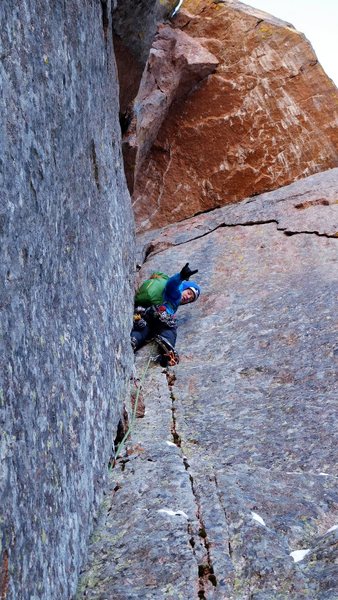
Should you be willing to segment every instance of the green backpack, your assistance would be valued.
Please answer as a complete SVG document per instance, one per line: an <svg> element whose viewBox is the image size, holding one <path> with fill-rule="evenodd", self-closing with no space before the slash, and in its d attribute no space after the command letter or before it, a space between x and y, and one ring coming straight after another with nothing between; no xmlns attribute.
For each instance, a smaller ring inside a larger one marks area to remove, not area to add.
<svg viewBox="0 0 338 600"><path fill-rule="evenodd" d="M163 295L164 289L169 278L169 276L163 273L159 272L153 272L150 278L143 282L138 289L135 296L135 306L139 306L148 307L154 305L161 305L163 301Z"/></svg>

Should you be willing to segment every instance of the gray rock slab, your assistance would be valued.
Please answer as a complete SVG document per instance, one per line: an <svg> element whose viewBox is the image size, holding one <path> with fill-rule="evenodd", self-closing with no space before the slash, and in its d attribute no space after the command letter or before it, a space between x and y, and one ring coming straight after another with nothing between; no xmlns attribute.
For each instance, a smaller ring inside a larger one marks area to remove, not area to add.
<svg viewBox="0 0 338 600"><path fill-rule="evenodd" d="M275 222L278 229L292 235L301 232L323 236L338 237L338 167L311 176L274 191L249 198L237 204L228 205L210 212L200 214L194 217L139 236L138 241L138 261L141 266L145 258L150 254L162 251L170 246L182 244L206 235L219 227L231 227L239 225L254 225L263 222Z"/></svg>
<svg viewBox="0 0 338 600"><path fill-rule="evenodd" d="M175 380L169 376L174 438L191 485L183 486L179 506L195 506L204 558L198 558L198 581L194 578L185 554L179 555L181 577L190 572L191 579L184 579L184 597L229 600L334 599L338 597L337 547L338 505L337 436L337 342L338 244L331 209L336 213L337 171L310 178L319 185L321 192L308 181L302 198L288 199L289 189L280 190L271 203L272 219L267 219L268 203L253 200L242 206L224 209L238 211L230 227L223 226L218 211L197 217L201 230L194 221L180 224L170 234L170 244L160 246L169 228L153 233L154 244L141 271L142 279L156 269L173 274L189 261L191 268L200 268L196 278L203 290L198 302L179 308L177 349L182 360L175 369ZM161 450L153 429L158 427L158 415L148 423L137 424L135 441L146 426L154 438L148 441L165 461L166 451ZM150 549L157 545L160 556L163 550L155 535L144 525ZM173 488L157 475L152 480L153 489ZM130 551L141 542L143 530L137 529L129 544ZM137 588L140 598L147 595L131 572L128 581ZM165 598L164 587L154 587L153 598ZM126 524L130 505L126 502L125 517L121 517L123 506L119 505L119 518ZM146 412L155 400L153 390L146 398ZM278 225L283 221L294 235L287 235ZM317 203L295 209L295 204L310 202L311 198ZM146 362L145 352L138 357L138 365ZM301 213L304 221L293 221ZM135 506L142 506L135 494ZM318 196L329 203L318 203ZM311 224L306 218L311 210ZM182 240L180 230L188 237Z"/></svg>
<svg viewBox="0 0 338 600"><path fill-rule="evenodd" d="M126 451L110 474L110 484L101 511L99 522L91 542L88 565L82 578L77 596L78 600L86 598L99 599L157 598L186 599L192 594L197 597L199 586L198 566L206 561L206 550L199 533L200 526L189 474L181 451L173 441L173 424L172 401L165 374L159 366L150 366L144 384L146 410L144 418L138 419Z"/></svg>

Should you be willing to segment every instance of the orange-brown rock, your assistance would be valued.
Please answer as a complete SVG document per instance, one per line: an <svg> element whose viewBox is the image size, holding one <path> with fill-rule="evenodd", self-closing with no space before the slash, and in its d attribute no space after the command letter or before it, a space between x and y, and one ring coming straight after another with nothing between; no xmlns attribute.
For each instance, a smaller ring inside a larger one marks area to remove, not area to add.
<svg viewBox="0 0 338 600"><path fill-rule="evenodd" d="M161 25L153 43L141 81L138 93L133 103L132 120L128 131L123 140L123 151L127 181L131 192L133 191L134 181L164 121L173 102L184 97L200 82L216 69L218 62L217 58L205 48L197 40L178 29L174 29L167 25Z"/></svg>
<svg viewBox="0 0 338 600"><path fill-rule="evenodd" d="M118 70L120 93L120 110L122 119L125 115L128 105L136 96L142 75L158 25L172 14L178 0L130 0L113 0L112 5L112 20L115 56ZM106 0L102 4L107 5ZM104 10L102 6L104 20Z"/></svg>
<svg viewBox="0 0 338 600"><path fill-rule="evenodd" d="M219 60L219 67L187 98L173 104L168 116L136 181L133 198L136 219L139 231L181 220L200 212L283 186L293 181L338 165L337 89L320 66L309 42L289 24L235 1L185 0L183 8L176 19L175 26L196 39Z"/></svg>

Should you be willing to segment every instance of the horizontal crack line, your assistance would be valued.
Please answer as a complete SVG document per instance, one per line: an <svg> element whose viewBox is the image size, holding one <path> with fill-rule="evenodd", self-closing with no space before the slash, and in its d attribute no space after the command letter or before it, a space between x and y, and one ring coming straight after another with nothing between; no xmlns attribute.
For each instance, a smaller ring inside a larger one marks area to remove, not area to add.
<svg viewBox="0 0 338 600"><path fill-rule="evenodd" d="M293 231L286 229L287 228L281 229L277 228L278 230L283 231L285 235L289 236L298 235L315 235L319 237L325 237L331 239L338 239L338 233L333 234L321 233L317 231Z"/></svg>
<svg viewBox="0 0 338 600"><path fill-rule="evenodd" d="M211 234L221 228L249 227L270 224L276 224L276 229L289 237L296 235L314 235L318 237L325 237L331 239L338 239L338 232L334 234L322 233L315 231L293 231L285 227L279 227L279 221L275 219L268 220L248 221L240 223L221 223L215 227L201 234L184 241L172 244L172 246L180 246L207 236L207 235ZM150 257L165 251L169 247L159 248L156 252L156 245L150 243L146 252L144 262Z"/></svg>

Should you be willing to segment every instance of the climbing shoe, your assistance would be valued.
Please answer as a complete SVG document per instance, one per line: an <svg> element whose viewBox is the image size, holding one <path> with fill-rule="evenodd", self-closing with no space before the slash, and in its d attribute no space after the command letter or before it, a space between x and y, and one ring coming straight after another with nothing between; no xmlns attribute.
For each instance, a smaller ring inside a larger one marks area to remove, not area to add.
<svg viewBox="0 0 338 600"><path fill-rule="evenodd" d="M179 356L172 345L166 339L159 335L158 335L153 339L158 345L161 351L160 363L162 367L173 366L177 365L179 362Z"/></svg>

